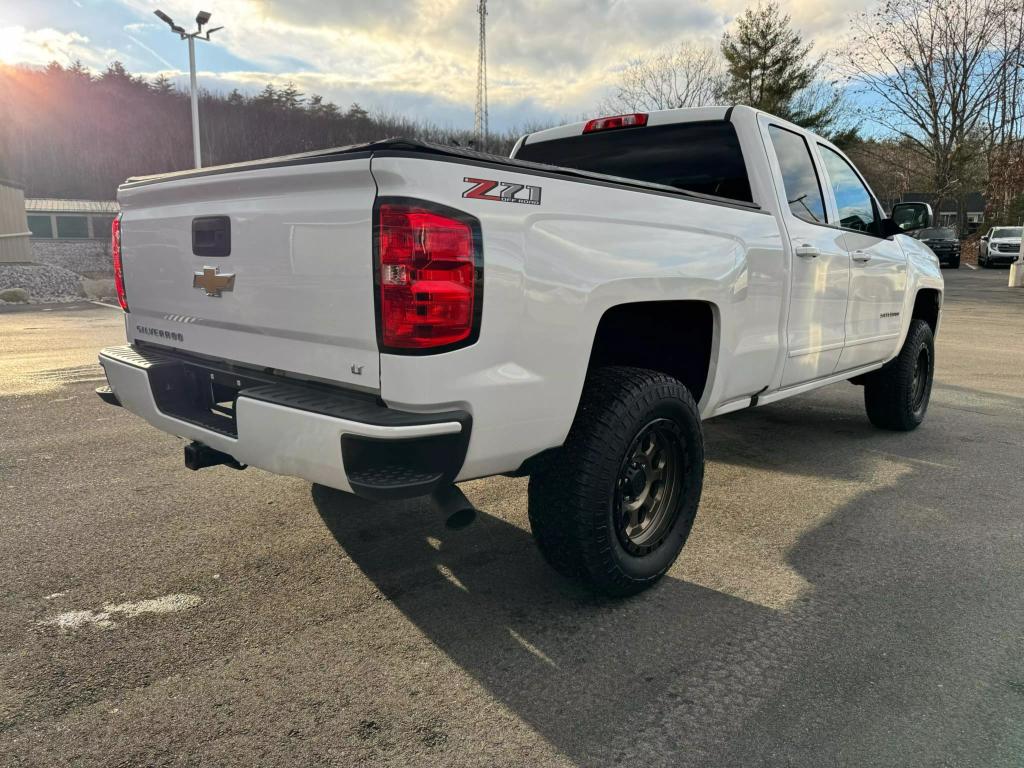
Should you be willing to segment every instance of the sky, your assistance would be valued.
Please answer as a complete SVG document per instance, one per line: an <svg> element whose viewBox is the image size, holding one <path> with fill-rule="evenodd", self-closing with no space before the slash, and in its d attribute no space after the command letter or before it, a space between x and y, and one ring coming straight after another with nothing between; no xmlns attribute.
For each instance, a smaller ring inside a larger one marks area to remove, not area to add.
<svg viewBox="0 0 1024 768"><path fill-rule="evenodd" d="M196 43L200 86L225 93L235 87L252 94L268 83L294 82L304 94L317 93L345 108L355 101L368 109L428 120L444 127L471 128L474 118L478 31L477 0L102 0L0 0L0 63L42 65L54 60L66 65L77 59L96 71L119 59L131 72L150 77L163 73L185 86L188 72L187 46L152 14L158 7L190 30L197 10L212 12L211 26L225 25L209 42ZM492 131L563 122L593 115L623 66L636 57L685 41L716 46L723 32L748 3L741 0L488 0L488 53L490 120ZM840 42L850 14L865 9L870 0L783 0L783 9L792 16L794 26L823 54Z"/></svg>

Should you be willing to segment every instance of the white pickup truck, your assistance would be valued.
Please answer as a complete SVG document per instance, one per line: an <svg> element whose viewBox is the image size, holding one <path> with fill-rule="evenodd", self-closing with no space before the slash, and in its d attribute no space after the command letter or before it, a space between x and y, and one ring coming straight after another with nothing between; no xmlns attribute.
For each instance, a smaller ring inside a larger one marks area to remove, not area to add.
<svg viewBox="0 0 1024 768"><path fill-rule="evenodd" d="M602 118L526 135L509 158L401 140L129 180L118 190L122 213L114 228L113 258L129 344L99 354L109 384L100 395L185 440L187 466L255 466L374 499L432 495L444 511L465 513L468 504L453 483L496 474L529 475L529 513L535 539L549 563L609 594L631 594L653 583L671 566L689 535L701 494L704 458L701 419L776 401L845 379L863 386L868 418L881 429L910 430L920 423L928 406L943 286L938 261L927 247L900 232L929 226L932 211L920 202L896 206L888 218L852 163L831 143L766 113L741 106L676 110Z"/></svg>

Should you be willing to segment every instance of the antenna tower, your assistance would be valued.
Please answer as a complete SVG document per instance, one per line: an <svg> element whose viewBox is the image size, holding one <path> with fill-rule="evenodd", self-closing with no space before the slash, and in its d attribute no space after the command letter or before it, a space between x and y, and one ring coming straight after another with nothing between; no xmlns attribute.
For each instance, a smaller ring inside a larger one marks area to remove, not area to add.
<svg viewBox="0 0 1024 768"><path fill-rule="evenodd" d="M487 79L486 30L486 0L479 0L478 10L480 25L476 101L474 127L477 149L481 151L486 151L488 136L488 112Z"/></svg>

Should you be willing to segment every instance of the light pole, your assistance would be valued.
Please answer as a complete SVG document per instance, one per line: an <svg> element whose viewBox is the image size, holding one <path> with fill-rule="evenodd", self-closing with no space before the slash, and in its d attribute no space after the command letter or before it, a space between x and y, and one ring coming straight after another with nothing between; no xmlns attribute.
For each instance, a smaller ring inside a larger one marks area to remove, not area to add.
<svg viewBox="0 0 1024 768"><path fill-rule="evenodd" d="M167 24L173 33L179 35L180 39L188 41L189 62L190 70L192 129L193 139L194 163L196 168L202 168L198 108L198 97L194 43L196 39L210 41L210 34L224 28L218 27L210 29L203 33L202 28L210 21L211 13L200 10L195 19L197 26L196 30L190 33L186 32L181 26L175 24L170 16L159 10L155 10L155 15Z"/></svg>

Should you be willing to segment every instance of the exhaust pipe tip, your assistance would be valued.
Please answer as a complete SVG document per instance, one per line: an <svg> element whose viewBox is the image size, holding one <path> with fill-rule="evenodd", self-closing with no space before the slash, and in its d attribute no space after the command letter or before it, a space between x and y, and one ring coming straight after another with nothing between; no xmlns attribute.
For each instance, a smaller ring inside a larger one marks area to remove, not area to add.
<svg viewBox="0 0 1024 768"><path fill-rule="evenodd" d="M438 511L446 515L446 528L457 530L469 526L476 518L477 513L474 506L456 485L450 484L435 489L431 497L433 504Z"/></svg>
<svg viewBox="0 0 1024 768"><path fill-rule="evenodd" d="M238 470L246 469L246 465L240 463L230 455L212 448L205 444L195 441L184 446L184 461L186 468L195 471L207 467L223 465Z"/></svg>

